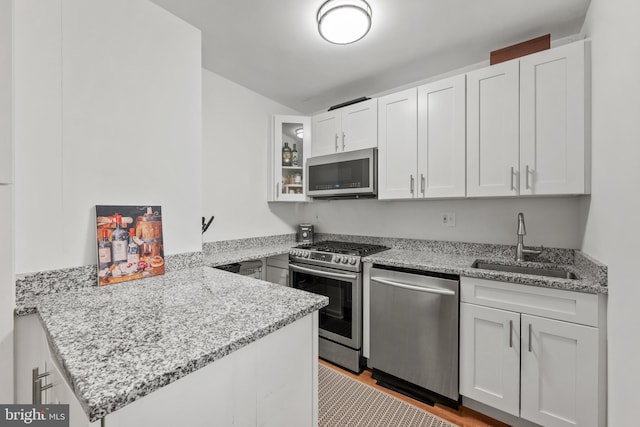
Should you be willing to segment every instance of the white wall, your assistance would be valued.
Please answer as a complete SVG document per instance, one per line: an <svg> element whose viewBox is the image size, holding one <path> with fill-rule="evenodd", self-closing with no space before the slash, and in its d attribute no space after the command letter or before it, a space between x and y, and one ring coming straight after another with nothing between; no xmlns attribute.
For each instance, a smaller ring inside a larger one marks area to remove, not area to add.
<svg viewBox="0 0 640 427"><path fill-rule="evenodd" d="M13 359L14 325L13 312L15 296L13 270L13 185L5 185L13 181L12 165L13 161L12 146L12 72L13 68L12 51L13 28L12 23L12 0L0 0L0 403L13 403Z"/></svg>
<svg viewBox="0 0 640 427"><path fill-rule="evenodd" d="M637 125L640 112L640 27L637 20L640 15L640 3L632 0L592 0L583 32L592 39L592 131L593 172L591 201L583 205L586 225L583 250L606 264L609 269L608 332L608 426L629 426L638 424L637 405L638 385L640 381L640 339L635 328L640 322L638 303L640 299L640 286L637 269L638 259L637 241L640 234L637 227L640 209L639 193L640 187L640 148Z"/></svg>
<svg viewBox="0 0 640 427"><path fill-rule="evenodd" d="M202 157L203 171L203 216L215 216L215 220L202 238L205 242L294 232L302 205L287 203L267 203L267 185L268 145L271 141L271 118L273 114L295 115L299 113L207 70L203 69L203 153Z"/></svg>
<svg viewBox="0 0 640 427"><path fill-rule="evenodd" d="M12 58L12 41L13 37L12 16L12 0L0 0L0 184L13 182L12 169L13 158L12 151L12 69L13 65Z"/></svg>
<svg viewBox="0 0 640 427"><path fill-rule="evenodd" d="M480 199L468 200L398 201L354 200L315 202L305 207L304 220L316 225L316 232L324 232L363 235L504 244L516 244L517 212L524 212L527 233L525 245L543 245L549 247L580 248L582 231L580 221L580 197L557 198ZM456 227L446 227L441 224L441 213L455 213Z"/></svg>
<svg viewBox="0 0 640 427"><path fill-rule="evenodd" d="M20 273L92 264L96 262L95 214L93 208L97 204L161 205L163 210L165 254L199 251L201 247L200 219L201 213L201 71L200 32L147 0L118 0L109 2L80 0L47 1L23 0L16 2L16 117L16 271Z"/></svg>

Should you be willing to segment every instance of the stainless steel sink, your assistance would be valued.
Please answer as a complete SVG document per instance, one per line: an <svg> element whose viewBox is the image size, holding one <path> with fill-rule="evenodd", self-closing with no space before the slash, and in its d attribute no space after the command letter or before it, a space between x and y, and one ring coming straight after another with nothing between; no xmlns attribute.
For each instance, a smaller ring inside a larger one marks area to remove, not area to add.
<svg viewBox="0 0 640 427"><path fill-rule="evenodd" d="M472 266L474 268L498 271L510 272L524 274L552 277L567 279L579 279L573 272L551 268L545 268L531 267L508 265L489 263L480 261L476 261Z"/></svg>

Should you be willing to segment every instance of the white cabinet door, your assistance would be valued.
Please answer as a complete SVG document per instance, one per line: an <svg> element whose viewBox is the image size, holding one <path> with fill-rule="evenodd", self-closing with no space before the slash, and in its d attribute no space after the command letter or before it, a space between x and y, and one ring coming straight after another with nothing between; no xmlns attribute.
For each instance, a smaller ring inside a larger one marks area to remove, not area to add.
<svg viewBox="0 0 640 427"><path fill-rule="evenodd" d="M499 196L518 195L519 139L519 60L512 60L486 68L467 73L467 196Z"/></svg>
<svg viewBox="0 0 640 427"><path fill-rule="evenodd" d="M342 151L351 151L377 147L377 99L372 99L365 101L341 108L342 115Z"/></svg>
<svg viewBox="0 0 640 427"><path fill-rule="evenodd" d="M69 427L84 427L93 426L97 427L101 425L101 421L90 422L80 403L71 388L67 383L57 363L53 358L54 357L50 352L46 361L45 368L49 375L47 378L47 384L53 384L53 387L43 393L43 404L69 404Z"/></svg>
<svg viewBox="0 0 640 427"><path fill-rule="evenodd" d="M378 199L407 199L414 198L417 193L416 189L417 171L417 88L407 90L385 96L378 99L378 141L379 147L378 170Z"/></svg>
<svg viewBox="0 0 640 427"><path fill-rule="evenodd" d="M465 129L466 107L465 74L418 87L418 168L419 196L428 198L435 197L464 197L466 193L466 140Z"/></svg>
<svg viewBox="0 0 640 427"><path fill-rule="evenodd" d="M19 404L32 404L32 369L37 367L44 373L46 348L46 337L42 328L39 322L37 313L24 316L15 317L15 363L14 367L15 387L15 402Z"/></svg>
<svg viewBox="0 0 640 427"><path fill-rule="evenodd" d="M520 61L520 174L521 194L580 194L586 192L585 177L585 42L577 42L524 57Z"/></svg>
<svg viewBox="0 0 640 427"><path fill-rule="evenodd" d="M314 136L311 146L311 156L318 156L332 154L338 151L341 147L342 136L341 133L342 126L341 119L341 114L339 110L334 110L312 117L312 131Z"/></svg>
<svg viewBox="0 0 640 427"><path fill-rule="evenodd" d="M285 286L289 286L289 270L284 268L276 267L267 265L266 270L266 281L273 283L279 284Z"/></svg>
<svg viewBox="0 0 640 427"><path fill-rule="evenodd" d="M522 379L521 398L521 417L539 424L550 427L559 426L598 426L598 332L596 328L522 314L522 344L521 375Z"/></svg>
<svg viewBox="0 0 640 427"><path fill-rule="evenodd" d="M267 188L268 201L299 202L306 202L306 190L305 161L311 149L311 131L310 118L303 116L283 116L279 115L273 117L273 137L269 149L268 190ZM284 164L283 151L286 143L290 150L297 149L297 165L293 162L288 165ZM302 138L298 134L298 130L302 130Z"/></svg>
<svg viewBox="0 0 640 427"><path fill-rule="evenodd" d="M520 314L508 311L470 304L462 302L460 312L460 394L501 410L519 417L520 359Z"/></svg>

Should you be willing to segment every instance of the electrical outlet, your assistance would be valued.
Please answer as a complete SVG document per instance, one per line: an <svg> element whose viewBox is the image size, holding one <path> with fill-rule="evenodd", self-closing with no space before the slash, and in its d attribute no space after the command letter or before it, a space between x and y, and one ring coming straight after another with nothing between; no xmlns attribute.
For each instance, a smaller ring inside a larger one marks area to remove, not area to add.
<svg viewBox="0 0 640 427"><path fill-rule="evenodd" d="M450 227L455 227L456 225L455 214L453 213L442 213L441 216L441 223L443 226Z"/></svg>

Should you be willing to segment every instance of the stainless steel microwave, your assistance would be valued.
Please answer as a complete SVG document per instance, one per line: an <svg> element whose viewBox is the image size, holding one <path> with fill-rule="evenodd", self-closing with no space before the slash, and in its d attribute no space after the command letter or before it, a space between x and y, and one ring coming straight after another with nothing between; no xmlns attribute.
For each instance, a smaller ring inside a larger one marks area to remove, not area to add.
<svg viewBox="0 0 640 427"><path fill-rule="evenodd" d="M312 157L307 160L307 195L316 198L371 198L377 196L377 148L365 149L322 156Z"/></svg>

